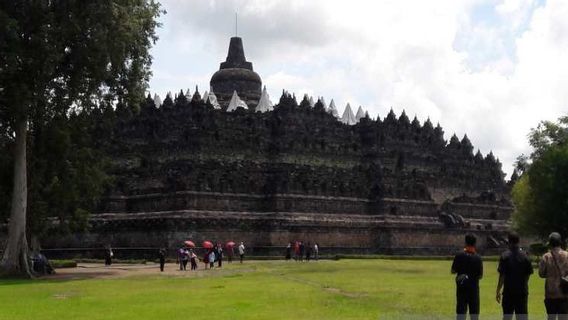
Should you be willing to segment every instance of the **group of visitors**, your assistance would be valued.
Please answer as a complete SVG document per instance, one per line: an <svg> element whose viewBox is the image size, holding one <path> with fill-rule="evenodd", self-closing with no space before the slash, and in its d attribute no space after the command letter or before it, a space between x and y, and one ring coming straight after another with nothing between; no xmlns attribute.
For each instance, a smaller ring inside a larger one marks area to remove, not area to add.
<svg viewBox="0 0 568 320"><path fill-rule="evenodd" d="M525 252L519 247L520 237L515 233L509 233L508 238L508 249L501 255L497 269L499 276L496 291L496 301L502 305L503 319L511 319L515 314L517 319L528 319L528 281L533 269L531 261ZM544 303L549 320L556 319L568 319L568 278L564 278L568 273L568 252L561 249L562 239L559 233L553 232L549 236L550 251L544 254L539 264L539 276L545 279L545 298ZM456 309L457 319L464 319L469 309L470 319L478 319L480 310L479 289L479 281L483 275L483 265L481 257L476 251L476 239L474 235L468 234L465 238L465 249L454 257L451 270L456 276Z"/></svg>
<svg viewBox="0 0 568 320"><path fill-rule="evenodd" d="M182 247L178 249L178 254L177 259L179 266L179 271L185 271L189 262L190 265L190 270L197 270L197 256L193 248L186 248ZM163 271L162 259L165 265L165 249L160 249L160 270ZM162 257L163 254L163 259Z"/></svg>
<svg viewBox="0 0 568 320"><path fill-rule="evenodd" d="M204 269L213 269L216 262L218 269L222 267L223 260L226 253L229 263L233 262L234 252L234 246L227 246L223 247L222 243L218 243L209 248L204 248L202 261L204 264ZM189 248L185 246L179 248L177 251L177 262L179 265L179 270L183 271L187 270L187 265L190 264L190 270L197 270L199 259L194 248ZM163 273L167 256L167 251L165 248L161 248L158 253L160 269ZM240 263L243 263L245 252L245 247L242 241L237 248L238 254L239 252Z"/></svg>
<svg viewBox="0 0 568 320"><path fill-rule="evenodd" d="M303 241L295 241L294 243L290 242L287 245L285 254L285 258L287 261L292 259L292 249L294 253L293 257L295 261L302 262L304 261L304 257L308 263L312 258L319 261L319 245L316 243L314 243L313 247L309 241L306 246Z"/></svg>

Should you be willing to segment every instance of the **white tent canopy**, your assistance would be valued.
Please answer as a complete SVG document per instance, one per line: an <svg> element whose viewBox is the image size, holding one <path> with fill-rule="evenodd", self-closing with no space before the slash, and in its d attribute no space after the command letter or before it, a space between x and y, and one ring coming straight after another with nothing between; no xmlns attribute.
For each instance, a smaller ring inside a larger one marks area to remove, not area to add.
<svg viewBox="0 0 568 320"><path fill-rule="evenodd" d="M162 105L162 100L158 94L155 94L153 99L154 101L155 106L158 108Z"/></svg>
<svg viewBox="0 0 568 320"><path fill-rule="evenodd" d="M342 122L349 125L353 125L357 123L357 120L356 120L349 103L347 103L344 112L342 116L341 121Z"/></svg>
<svg viewBox="0 0 568 320"><path fill-rule="evenodd" d="M338 118L338 111L336 107L333 99L332 99L329 107L328 112L335 117Z"/></svg>
<svg viewBox="0 0 568 320"><path fill-rule="evenodd" d="M242 101L235 90L229 103L229 105L226 111L229 112L235 111L238 107L241 107L245 109L246 111L247 107L246 103Z"/></svg>
<svg viewBox="0 0 568 320"><path fill-rule="evenodd" d="M324 110L327 110L327 105L323 96L321 97L320 97L319 101L322 103Z"/></svg>
<svg viewBox="0 0 568 320"><path fill-rule="evenodd" d="M208 94L206 102L209 101L214 108L215 109L221 109L221 107L219 103L215 94L212 91Z"/></svg>
<svg viewBox="0 0 568 320"><path fill-rule="evenodd" d="M361 106L360 105L355 116L356 122L358 122L363 118L365 117L365 113Z"/></svg>
<svg viewBox="0 0 568 320"><path fill-rule="evenodd" d="M265 86L264 86L259 102L256 108L257 113L258 112L267 112L273 110L273 103L271 102Z"/></svg>

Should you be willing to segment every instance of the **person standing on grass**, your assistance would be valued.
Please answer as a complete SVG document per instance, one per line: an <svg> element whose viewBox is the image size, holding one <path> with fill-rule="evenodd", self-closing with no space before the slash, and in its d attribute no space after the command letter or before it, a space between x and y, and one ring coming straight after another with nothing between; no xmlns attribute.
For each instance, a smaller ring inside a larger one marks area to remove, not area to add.
<svg viewBox="0 0 568 320"><path fill-rule="evenodd" d="M189 253L188 249L183 249L182 260L183 270L186 271L187 266L189 259Z"/></svg>
<svg viewBox="0 0 568 320"><path fill-rule="evenodd" d="M561 234L554 232L549 235L549 241L550 251L544 254L539 264L539 276L545 279L545 299L544 301L549 320L556 319L568 319L568 297L561 289L561 278L568 274L568 253L561 248L562 241Z"/></svg>
<svg viewBox="0 0 568 320"><path fill-rule="evenodd" d="M177 252L177 260L179 264L179 270L182 271L183 269L183 264L184 248L182 247L180 247Z"/></svg>
<svg viewBox="0 0 568 320"><path fill-rule="evenodd" d="M306 261L309 262L311 258L312 253L312 249L311 244L309 241L306 248Z"/></svg>
<svg viewBox="0 0 568 320"><path fill-rule="evenodd" d="M221 266L222 268L223 252L222 244L218 244L217 247L217 253L216 257L217 259L219 269Z"/></svg>
<svg viewBox="0 0 568 320"><path fill-rule="evenodd" d="M209 265L210 269L213 269L214 267L215 260L216 258L215 251L213 248L209 253Z"/></svg>
<svg viewBox="0 0 568 320"><path fill-rule="evenodd" d="M114 255L113 251L110 245L108 245L105 251L105 266L111 266L113 257Z"/></svg>
<svg viewBox="0 0 568 320"><path fill-rule="evenodd" d="M455 256L452 265L451 270L452 274L456 274L456 319L466 319L466 315L469 308L470 319L474 320L479 319L479 312L480 308L479 297L479 281L482 277L483 273L483 266L481 257L476 253L476 237L472 234L465 235L465 246L464 250Z"/></svg>
<svg viewBox="0 0 568 320"><path fill-rule="evenodd" d="M496 298L497 302L502 304L503 314L503 320L512 319L514 313L517 320L524 320L528 319L528 284L529 278L533 271L532 263L524 251L519 246L520 239L516 233L512 232L508 236L508 243L509 249L501 255L498 268L499 278L496 293Z"/></svg>
<svg viewBox="0 0 568 320"><path fill-rule="evenodd" d="M300 251L300 246L299 241L295 241L294 246L294 251L295 255L294 257L295 261L299 261Z"/></svg>
<svg viewBox="0 0 568 320"><path fill-rule="evenodd" d="M287 245L285 253L285 260L288 261L291 259L291 252L292 250L291 243L290 241Z"/></svg>
<svg viewBox="0 0 568 320"><path fill-rule="evenodd" d="M159 257L160 271L163 272L164 270L166 254L166 250L165 248L161 248L159 251Z"/></svg>
<svg viewBox="0 0 568 320"><path fill-rule="evenodd" d="M190 249L190 259L191 269L192 271L197 269L197 256L193 250L194 249Z"/></svg>
<svg viewBox="0 0 568 320"><path fill-rule="evenodd" d="M227 249L228 263L232 263L233 255L234 257L234 249L233 245L229 245L231 246L227 246L226 249Z"/></svg>
<svg viewBox="0 0 568 320"><path fill-rule="evenodd" d="M209 263L209 253L207 249L205 249L205 252L203 260L204 264L204 269L206 270Z"/></svg>
<svg viewBox="0 0 568 320"><path fill-rule="evenodd" d="M314 257L317 262L319 259L319 247L318 243L315 243L314 246Z"/></svg>
<svg viewBox="0 0 568 320"><path fill-rule="evenodd" d="M240 258L240 263L243 263L245 252L245 247L243 242L242 241L238 247L238 250Z"/></svg>
<svg viewBox="0 0 568 320"><path fill-rule="evenodd" d="M303 242L301 241L300 240L299 247L299 256L300 262L303 262L305 251L305 246Z"/></svg>

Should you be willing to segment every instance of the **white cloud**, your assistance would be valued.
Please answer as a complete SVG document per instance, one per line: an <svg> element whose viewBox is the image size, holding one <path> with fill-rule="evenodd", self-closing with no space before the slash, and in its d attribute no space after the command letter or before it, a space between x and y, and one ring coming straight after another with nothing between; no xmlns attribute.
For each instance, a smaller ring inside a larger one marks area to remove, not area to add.
<svg viewBox="0 0 568 320"><path fill-rule="evenodd" d="M354 106L363 105L374 117L377 113L384 117L391 106L399 114L404 108L409 116L416 114L422 122L429 116L435 122L440 121L448 137L454 132L461 136L467 133L474 145L487 154L491 149L504 162L504 168L509 174L516 155L529 152L526 134L543 119L551 120L568 111L568 92L565 88L568 78L568 18L568 1L550 0L543 4L530 0L412 1L408 0L371 2L365 1L191 1L171 0L164 2L169 14L164 19L164 29L160 31L161 39L154 51L156 76L151 83L152 90L163 91L192 87L195 82L203 87L225 57L229 38L233 34L235 9L239 10L239 36L243 37L247 57L261 76L275 103L284 89L294 92L300 97L305 93L315 96L324 96L328 102L334 97L340 112L348 101Z"/></svg>

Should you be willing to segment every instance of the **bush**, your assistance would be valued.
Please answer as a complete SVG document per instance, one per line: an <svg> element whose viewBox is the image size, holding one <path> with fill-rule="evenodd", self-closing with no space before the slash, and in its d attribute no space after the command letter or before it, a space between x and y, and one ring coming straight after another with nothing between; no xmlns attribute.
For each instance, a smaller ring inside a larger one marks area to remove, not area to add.
<svg viewBox="0 0 568 320"><path fill-rule="evenodd" d="M51 263L52 268L56 269L57 268L73 268L77 267L77 262L73 260L50 260L50 265Z"/></svg>
<svg viewBox="0 0 568 320"><path fill-rule="evenodd" d="M534 243L529 245L529 251L531 255L537 256L541 256L548 251L548 247L545 244L541 243Z"/></svg>

